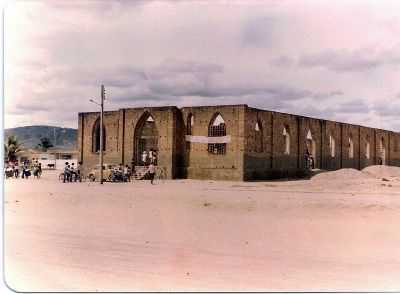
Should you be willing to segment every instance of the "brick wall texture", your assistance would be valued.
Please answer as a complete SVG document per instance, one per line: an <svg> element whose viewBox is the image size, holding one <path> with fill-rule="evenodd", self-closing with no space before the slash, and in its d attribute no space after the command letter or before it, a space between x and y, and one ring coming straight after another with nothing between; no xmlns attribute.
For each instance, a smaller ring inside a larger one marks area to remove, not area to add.
<svg viewBox="0 0 400 294"><path fill-rule="evenodd" d="M223 180L253 180L300 176L306 174L306 149L310 152L314 159L315 168L330 170L345 168L361 169L370 165L380 164L400 166L400 133L337 122L252 108L245 105L225 105L221 106L202 106L178 108L173 106L163 107L131 108L104 112L104 120L106 148L104 152L104 163L112 164L142 165L136 162L140 134L144 122L151 116L157 136L157 165L163 168L168 179L181 178ZM79 159L82 163L83 171L87 172L99 163L99 155L93 148L96 122L100 115L97 111L89 113L79 113L79 124L78 137ZM216 154L208 152L209 126L219 114L223 119L229 139L226 144L225 154ZM201 139L193 140L185 135L190 135Z"/></svg>

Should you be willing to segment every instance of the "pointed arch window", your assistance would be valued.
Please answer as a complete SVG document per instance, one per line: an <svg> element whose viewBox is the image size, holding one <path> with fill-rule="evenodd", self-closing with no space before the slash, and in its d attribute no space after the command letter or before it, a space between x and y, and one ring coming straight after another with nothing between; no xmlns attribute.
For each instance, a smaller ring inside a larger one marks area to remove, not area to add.
<svg viewBox="0 0 400 294"><path fill-rule="evenodd" d="M259 153L261 153L264 151L263 148L263 129L261 121L257 121L254 128L255 134L255 151Z"/></svg>
<svg viewBox="0 0 400 294"><path fill-rule="evenodd" d="M194 123L194 117L192 113L190 113L187 118L186 129L186 134L188 135L192 135L192 131Z"/></svg>
<svg viewBox="0 0 400 294"><path fill-rule="evenodd" d="M329 137L329 142L330 154L332 158L335 158L336 151L335 148L336 147L335 144L335 139L332 134Z"/></svg>
<svg viewBox="0 0 400 294"><path fill-rule="evenodd" d="M222 137L226 136L226 125L224 120L220 114L216 114L209 124L208 135L208 137ZM219 143L209 143L208 146L208 152L212 154L214 154L221 155L226 154L226 143L222 143L217 142ZM212 141L216 141L218 140L214 140Z"/></svg>
<svg viewBox="0 0 400 294"><path fill-rule="evenodd" d="M354 158L354 143L352 138L350 135L349 139L349 143L348 156L351 160L352 159Z"/></svg>
<svg viewBox="0 0 400 294"><path fill-rule="evenodd" d="M284 140L284 148L285 146L284 153L286 155L290 155L290 131L288 126L284 126L282 136L283 134Z"/></svg>
<svg viewBox="0 0 400 294"><path fill-rule="evenodd" d="M365 148L365 155L366 159L370 159L370 144L369 140L370 142L369 136L366 137Z"/></svg>
<svg viewBox="0 0 400 294"><path fill-rule="evenodd" d="M93 127L92 140L93 138L92 145L92 152L99 152L100 150L100 118L98 118L95 123ZM104 124L103 125L103 151L107 150L106 149L106 130Z"/></svg>

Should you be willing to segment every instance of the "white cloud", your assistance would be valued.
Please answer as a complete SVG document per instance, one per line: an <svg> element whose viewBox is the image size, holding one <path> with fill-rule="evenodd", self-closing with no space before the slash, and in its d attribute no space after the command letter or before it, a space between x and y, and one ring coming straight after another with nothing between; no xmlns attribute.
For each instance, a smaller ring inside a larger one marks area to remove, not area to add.
<svg viewBox="0 0 400 294"><path fill-rule="evenodd" d="M400 118L395 115L389 116L397 106L387 102L399 95L400 45L398 38L400 31L400 1L341 1L337 2L317 1L219 2L189 1L56 1L19 2L5 10L6 127L20 126L26 124L50 124L77 127L77 112L97 110L87 101L98 96L101 82L107 86L107 109L156 105L247 104L251 106L356 123L399 130Z"/></svg>

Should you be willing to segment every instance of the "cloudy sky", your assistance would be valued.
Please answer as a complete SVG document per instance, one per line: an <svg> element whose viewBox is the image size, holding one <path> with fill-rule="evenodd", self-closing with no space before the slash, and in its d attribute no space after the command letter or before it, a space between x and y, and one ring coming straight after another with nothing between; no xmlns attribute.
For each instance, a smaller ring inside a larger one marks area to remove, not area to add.
<svg viewBox="0 0 400 294"><path fill-rule="evenodd" d="M101 84L105 84L107 94L106 109L111 110L126 107L172 105L183 106L198 105L241 104L273 110L348 122L400 131L400 1L209 1L55 1L22 1L9 5L5 11L5 128L36 124L46 124L77 128L77 112L96 111L98 107L88 101L99 97Z"/></svg>

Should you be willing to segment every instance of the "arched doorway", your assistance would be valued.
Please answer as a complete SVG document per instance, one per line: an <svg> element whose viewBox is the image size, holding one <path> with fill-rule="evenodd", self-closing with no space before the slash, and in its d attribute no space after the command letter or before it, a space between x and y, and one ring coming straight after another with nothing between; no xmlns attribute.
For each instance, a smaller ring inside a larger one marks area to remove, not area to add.
<svg viewBox="0 0 400 294"><path fill-rule="evenodd" d="M159 152L158 144L158 140L159 136L155 121L151 114L146 112L142 116L136 126L134 134L134 158L136 166L142 166L150 164L151 162L156 166L158 162L158 150Z"/></svg>
<svg viewBox="0 0 400 294"><path fill-rule="evenodd" d="M311 168L315 168L316 166L315 162L316 160L316 143L312 136L312 134L310 130L308 130L306 137L306 157L308 156L310 159L310 166Z"/></svg>

